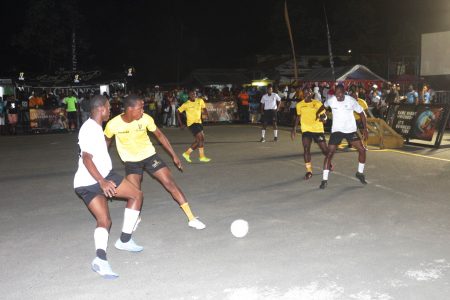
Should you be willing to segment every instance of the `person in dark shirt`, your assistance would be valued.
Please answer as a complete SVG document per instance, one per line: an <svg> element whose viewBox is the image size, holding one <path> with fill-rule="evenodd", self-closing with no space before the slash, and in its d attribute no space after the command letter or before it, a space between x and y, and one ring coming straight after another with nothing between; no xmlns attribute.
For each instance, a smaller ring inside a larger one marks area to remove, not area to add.
<svg viewBox="0 0 450 300"><path fill-rule="evenodd" d="M13 97L11 95L8 99L6 106L6 110L8 118L9 132L12 135L16 135L16 129L18 121L19 103L20 102Z"/></svg>

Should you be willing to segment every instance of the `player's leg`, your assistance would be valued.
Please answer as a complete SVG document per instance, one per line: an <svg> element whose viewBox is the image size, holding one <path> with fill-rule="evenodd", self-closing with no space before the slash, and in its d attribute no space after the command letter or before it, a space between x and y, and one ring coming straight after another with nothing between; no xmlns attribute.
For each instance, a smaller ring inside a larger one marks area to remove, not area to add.
<svg viewBox="0 0 450 300"><path fill-rule="evenodd" d="M123 179L118 185L116 189L116 197L126 199L127 203L126 207L124 211L124 217L121 236L115 243L115 247L120 250L124 250L132 252L139 252L143 250L142 246L137 245L131 237L139 218L140 213L143 201L143 193L132 183L126 179Z"/></svg>
<svg viewBox="0 0 450 300"><path fill-rule="evenodd" d="M170 169L165 166L151 174L155 179L159 181L162 186L169 192L174 200L178 203L180 207L186 215L188 219L188 225L197 229L204 229L206 226L193 215L191 211L190 207L187 201L186 197L180 188L176 183L173 178Z"/></svg>
<svg viewBox="0 0 450 300"><path fill-rule="evenodd" d="M335 132L331 134L328 146L328 151L326 155L324 160L323 171L323 178L320 187L322 189L326 188L328 180L328 178L332 163L331 162L337 147L341 142L343 138L343 134L340 132Z"/></svg>
<svg viewBox="0 0 450 300"><path fill-rule="evenodd" d="M192 124L189 128L193 134L194 136L194 141L191 145L182 155L185 159L187 162L191 163L192 161L190 158L190 154L194 151L199 147L199 142L196 136L195 128L195 124Z"/></svg>
<svg viewBox="0 0 450 300"><path fill-rule="evenodd" d="M308 136L305 134L303 134L302 137L302 142L304 153L303 153L306 171L306 173L304 177L306 181L312 177L312 171L311 156L310 147L311 149L312 138Z"/></svg>
<svg viewBox="0 0 450 300"><path fill-rule="evenodd" d="M196 137L198 140L199 158L200 161L203 162L209 162L211 159L205 156L204 150L205 138L204 133L203 131L199 131L201 132L197 133Z"/></svg>
<svg viewBox="0 0 450 300"><path fill-rule="evenodd" d="M260 142L264 142L266 141L265 138L266 130L268 121L267 123L267 117L268 111L264 111L264 114L262 116L262 124L261 137Z"/></svg>
<svg viewBox="0 0 450 300"><path fill-rule="evenodd" d="M119 276L113 272L107 260L106 252L109 236L109 231L112 223L110 216L106 197L102 195L93 195L94 198L86 205L96 220L97 224L94 234L94 239L96 251L96 258L92 261L91 266L93 270L106 279L113 279ZM91 193L88 192L84 194L81 194L85 203L89 200Z"/></svg>
<svg viewBox="0 0 450 300"><path fill-rule="evenodd" d="M326 139L324 134L319 134L315 139L315 141L318 145L323 155L326 156L328 152L328 146L326 142ZM334 167L332 163L330 163L330 167L329 170L332 171L333 171Z"/></svg>
<svg viewBox="0 0 450 300"><path fill-rule="evenodd" d="M275 109L273 112L273 116L272 121L274 133L274 141L277 142L278 140L278 131L277 118L278 120L277 116L277 112Z"/></svg>
<svg viewBox="0 0 450 300"><path fill-rule="evenodd" d="M360 139L356 139L352 141L350 141L350 142L353 147L358 150L358 169L355 175L360 181L363 184L367 184L366 180L365 179L364 170L366 159L366 149Z"/></svg>

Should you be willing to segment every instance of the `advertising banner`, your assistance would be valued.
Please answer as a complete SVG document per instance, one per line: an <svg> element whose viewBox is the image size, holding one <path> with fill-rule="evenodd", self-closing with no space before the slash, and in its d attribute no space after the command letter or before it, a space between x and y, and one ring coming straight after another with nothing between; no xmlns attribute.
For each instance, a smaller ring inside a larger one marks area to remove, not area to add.
<svg viewBox="0 0 450 300"><path fill-rule="evenodd" d="M65 109L61 108L57 108L53 109L30 109L30 130L39 130L47 132L50 131L55 131L68 129L68 121L66 115Z"/></svg>
<svg viewBox="0 0 450 300"><path fill-rule="evenodd" d="M207 102L206 105L207 115L203 115L203 120L206 122L233 122L236 118L237 109L237 105L235 101L220 101L211 103Z"/></svg>

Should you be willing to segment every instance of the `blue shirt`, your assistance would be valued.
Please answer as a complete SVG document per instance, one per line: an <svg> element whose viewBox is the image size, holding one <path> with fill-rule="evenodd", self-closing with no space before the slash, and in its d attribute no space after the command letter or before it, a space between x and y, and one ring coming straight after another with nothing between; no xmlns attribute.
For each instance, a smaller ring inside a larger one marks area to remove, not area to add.
<svg viewBox="0 0 450 300"><path fill-rule="evenodd" d="M417 97L418 99L418 93L415 91L411 91L406 94L407 99L407 103L411 104L415 104L416 102Z"/></svg>
<svg viewBox="0 0 450 300"><path fill-rule="evenodd" d="M431 100L431 96L430 92L426 92L425 94L424 92L423 100L425 104L430 104Z"/></svg>

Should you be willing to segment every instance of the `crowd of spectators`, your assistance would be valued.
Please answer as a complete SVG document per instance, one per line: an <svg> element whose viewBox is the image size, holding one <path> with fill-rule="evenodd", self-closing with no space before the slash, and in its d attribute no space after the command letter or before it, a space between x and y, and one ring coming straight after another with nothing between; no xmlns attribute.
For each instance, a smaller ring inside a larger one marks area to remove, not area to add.
<svg viewBox="0 0 450 300"><path fill-rule="evenodd" d="M19 123L25 132L29 130L30 117L29 108L48 109L64 108L68 131L76 131L89 116L89 99L94 95L78 92L77 94L69 90L63 90L57 93L41 90L32 92L28 95L20 94L16 97L8 96L4 99L0 97L0 134L17 134L16 128ZM395 103L424 104L429 104L433 102L434 93L428 85L424 85L419 93L411 84L406 91L401 90L399 85L387 83L380 86L373 84L366 86L356 84L348 86L348 90L353 92L360 98L366 101L373 116L382 118L386 116L388 106ZM259 122L260 101L265 92L265 87L234 87L226 86L220 88L214 87L195 89L198 97L210 102L221 101L235 101L237 105L236 121L243 123ZM144 111L153 117L158 125L162 127L175 127L179 126L176 116L176 111L178 107L188 100L188 88L164 89L157 85L152 88L134 91L145 100ZM286 120L292 118L295 114L295 105L303 99L302 92L304 85L298 86L274 86L274 92L282 98L280 111ZM123 112L122 102L126 94L124 90L117 90L110 94L104 93L111 103L111 115L115 116ZM334 86L326 84L313 84L314 98L323 101L334 95Z"/></svg>

